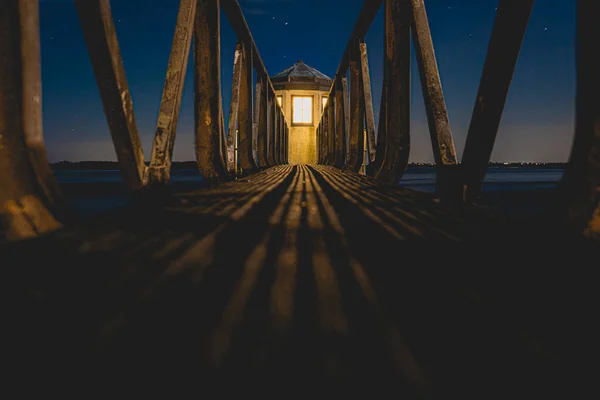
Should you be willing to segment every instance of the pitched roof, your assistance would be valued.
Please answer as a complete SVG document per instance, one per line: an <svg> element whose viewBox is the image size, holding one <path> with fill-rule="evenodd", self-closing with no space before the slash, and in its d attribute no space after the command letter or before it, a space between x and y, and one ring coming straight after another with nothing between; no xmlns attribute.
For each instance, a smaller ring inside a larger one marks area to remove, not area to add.
<svg viewBox="0 0 600 400"><path fill-rule="evenodd" d="M307 65L300 59L297 63L271 77L272 82L306 81L312 81L316 82L323 81L330 83L332 82L331 78L317 70Z"/></svg>

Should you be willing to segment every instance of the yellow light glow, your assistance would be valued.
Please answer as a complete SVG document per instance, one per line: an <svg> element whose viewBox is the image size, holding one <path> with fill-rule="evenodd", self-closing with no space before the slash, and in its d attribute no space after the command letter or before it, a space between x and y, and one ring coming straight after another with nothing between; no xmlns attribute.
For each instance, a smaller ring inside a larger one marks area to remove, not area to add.
<svg viewBox="0 0 600 400"><path fill-rule="evenodd" d="M312 123L312 119L313 109L312 105L313 97L307 97L293 96L293 123L302 124L308 124Z"/></svg>
<svg viewBox="0 0 600 400"><path fill-rule="evenodd" d="M322 99L322 112L323 112L327 103L328 99L325 95Z"/></svg>
<svg viewBox="0 0 600 400"><path fill-rule="evenodd" d="M277 101L280 107L282 107L282 96L277 96Z"/></svg>

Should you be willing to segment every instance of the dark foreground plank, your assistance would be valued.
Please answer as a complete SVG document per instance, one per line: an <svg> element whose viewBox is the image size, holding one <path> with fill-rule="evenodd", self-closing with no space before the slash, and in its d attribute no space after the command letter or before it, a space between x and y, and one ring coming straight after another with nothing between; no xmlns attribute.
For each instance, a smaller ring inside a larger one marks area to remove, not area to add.
<svg viewBox="0 0 600 400"><path fill-rule="evenodd" d="M260 394L283 387L292 394L325 383L336 386L338 396L364 388L373 397L388 397L393 392L408 398L460 396L464 398L525 397L577 392L574 376L582 377L578 357L586 344L586 308L592 303L583 275L576 275L577 260L584 266L586 254L597 254L597 249L581 243L569 243L541 225L517 225L478 209L453 210L442 206L429 195L383 185L371 179L329 167L280 166L216 188L171 196L163 206L140 205L31 241L1 248L2 346L3 379L23 389L65 393L84 388L90 394L155 393L160 389L206 394L218 384L221 391L261 387Z"/></svg>

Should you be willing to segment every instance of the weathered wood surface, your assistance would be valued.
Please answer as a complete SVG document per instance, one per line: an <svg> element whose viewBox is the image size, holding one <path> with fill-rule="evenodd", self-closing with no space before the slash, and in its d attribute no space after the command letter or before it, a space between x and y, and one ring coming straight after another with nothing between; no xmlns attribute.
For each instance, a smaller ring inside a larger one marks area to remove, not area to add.
<svg viewBox="0 0 600 400"><path fill-rule="evenodd" d="M533 239L545 230L510 229L514 236L506 238L507 220L475 208L461 210L446 208L427 194L384 185L374 179L330 167L279 166L218 187L174 195L161 205L134 206L34 240L0 247L0 288L3 320L1 348L4 380L19 385L21 393L42 388L45 394L95 388L95 393L130 390L138 394L163 389L200 393L217 383L226 383L220 390L259 385L262 393L271 390L315 390L326 377L345 394L362 387L387 398L393 391L409 399L421 396L475 398L505 397L516 392L535 399L566 389L573 395L579 386L568 383L580 371L570 357L580 351L582 341L571 341L559 327L566 325L580 340L588 331L581 324L594 318L578 318L588 301L580 281L575 290L548 263L568 264L572 253L585 254L548 233L547 237L562 241L563 247L545 242L542 252Z"/></svg>

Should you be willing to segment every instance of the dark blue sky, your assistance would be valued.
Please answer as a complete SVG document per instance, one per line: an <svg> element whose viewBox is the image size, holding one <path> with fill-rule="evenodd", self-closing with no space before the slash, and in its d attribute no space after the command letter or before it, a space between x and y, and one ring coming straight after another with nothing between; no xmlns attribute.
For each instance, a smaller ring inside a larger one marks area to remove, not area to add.
<svg viewBox="0 0 600 400"><path fill-rule="evenodd" d="M567 161L573 132L575 68L574 61L575 0L537 0L516 72L493 155L491 161ZM41 0L41 17L44 131L50 160L112 160L116 159L74 5L72 0ZM334 75L364 0L240 0L253 35L268 71L272 76L300 59L330 76ZM457 151L462 154L498 0L427 0L426 4ZM112 7L145 155L149 157L178 8L179 0L112 0ZM417 71L413 62L412 161L433 161ZM193 160L193 74L189 67L175 149L175 160ZM382 17L381 12L372 26L367 38L377 117L381 86L382 64ZM236 37L222 14L222 76L224 107L227 113L230 95L233 55Z"/></svg>

